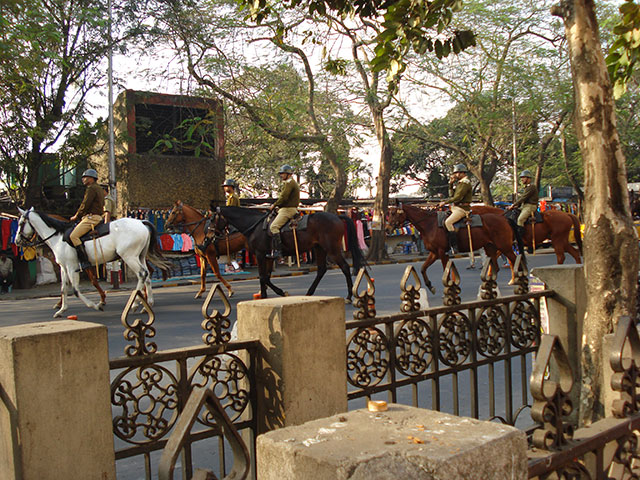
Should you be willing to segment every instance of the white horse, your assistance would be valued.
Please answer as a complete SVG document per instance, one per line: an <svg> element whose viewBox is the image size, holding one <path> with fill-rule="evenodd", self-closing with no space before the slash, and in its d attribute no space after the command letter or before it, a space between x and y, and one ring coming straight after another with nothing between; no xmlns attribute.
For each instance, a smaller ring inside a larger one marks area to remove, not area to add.
<svg viewBox="0 0 640 480"><path fill-rule="evenodd" d="M110 223L110 231L108 235L84 242L89 261L94 265L98 260L103 263L121 258L138 278L136 289L146 293L148 304L153 306L153 297L149 272L146 266L146 258L161 269L167 272L172 264L162 258L156 239L156 231L152 224L131 218L121 218ZM71 225L38 212L32 208L26 211L19 209L21 215L16 233L15 242L18 246L31 244L36 235L50 247L61 270L61 289L62 299L61 308L53 315L58 318L67 310L66 293L67 283L73 287L73 293L89 307L102 311L102 306L91 301L79 291L79 262L75 248L63 239L65 231Z"/></svg>

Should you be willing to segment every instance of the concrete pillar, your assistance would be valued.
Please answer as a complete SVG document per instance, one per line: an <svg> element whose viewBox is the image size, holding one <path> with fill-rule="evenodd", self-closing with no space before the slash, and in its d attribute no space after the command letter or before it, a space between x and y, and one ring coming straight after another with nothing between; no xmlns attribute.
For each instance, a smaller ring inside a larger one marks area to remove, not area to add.
<svg viewBox="0 0 640 480"><path fill-rule="evenodd" d="M115 479L115 460L111 419L109 371L106 326L89 323L65 320L56 322L36 323L0 328L0 477L4 480L42 480L51 479L80 480L90 479L109 480Z"/></svg>
<svg viewBox="0 0 640 480"><path fill-rule="evenodd" d="M482 421L392 403L386 412L375 413L362 409L267 433L257 438L257 467L259 480L292 480L303 479L326 480L396 480L449 480L454 479L477 480L524 480L528 477L526 433L518 429L498 423Z"/></svg>
<svg viewBox="0 0 640 480"><path fill-rule="evenodd" d="M238 303L238 341L257 339L261 342L261 363L258 369L258 410L257 415L259 433L282 427L301 424L307 421L347 411L346 336L344 299L336 297L316 297L294 296L243 302Z"/></svg>
<svg viewBox="0 0 640 480"><path fill-rule="evenodd" d="M574 386L570 397L574 406L574 411L570 418L572 420L577 420L579 401L580 385L582 384L580 355L581 347L583 322L587 304L586 289L583 265L558 265L536 268L532 270L532 274L542 280L548 289L554 290L555 296L547 300L549 320L549 334L557 335L567 354L574 378Z"/></svg>

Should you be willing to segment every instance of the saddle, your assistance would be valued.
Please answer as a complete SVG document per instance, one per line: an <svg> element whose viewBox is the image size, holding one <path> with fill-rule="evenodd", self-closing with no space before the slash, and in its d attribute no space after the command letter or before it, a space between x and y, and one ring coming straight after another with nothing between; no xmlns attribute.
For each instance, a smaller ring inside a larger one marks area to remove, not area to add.
<svg viewBox="0 0 640 480"><path fill-rule="evenodd" d="M455 230L465 227L465 229L468 223L472 227L480 227L483 225L482 220L480 215L476 214L472 214L467 217L460 220L454 224ZM451 215L451 211L437 211L437 223L438 227L444 227L444 221Z"/></svg>
<svg viewBox="0 0 640 480"><path fill-rule="evenodd" d="M104 220L103 220L90 231L81 237L80 239L83 243L87 241L94 240L101 237L108 235L110 232L110 223L104 223ZM72 225L72 226L65 230L63 237L64 241L73 246L72 242L70 240L70 235L76 225Z"/></svg>
<svg viewBox="0 0 640 480"><path fill-rule="evenodd" d="M507 219L514 224L516 223L521 211L521 210L516 208L516 209L506 211L504 215ZM530 216L525 222L525 224L536 223L540 223L544 222L540 211L535 211L533 219Z"/></svg>
<svg viewBox="0 0 640 480"><path fill-rule="evenodd" d="M307 229L308 219L309 215L302 215L301 213L297 213L294 217L287 222L281 229L280 232L282 233L290 231L294 228L298 231L305 230ZM263 225L263 230L267 230L271 236L269 227L275 218L275 216L268 215L265 219Z"/></svg>

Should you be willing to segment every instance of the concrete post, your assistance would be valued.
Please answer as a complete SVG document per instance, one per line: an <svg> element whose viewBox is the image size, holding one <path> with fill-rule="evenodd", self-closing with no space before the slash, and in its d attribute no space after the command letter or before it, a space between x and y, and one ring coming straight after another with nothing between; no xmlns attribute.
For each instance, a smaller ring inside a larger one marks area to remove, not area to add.
<svg viewBox="0 0 640 480"><path fill-rule="evenodd" d="M106 326L89 323L65 320L54 322L27 324L0 329L0 477L4 480L42 480L51 479L80 480L90 479L115 480L115 461L111 420L109 371Z"/></svg>
<svg viewBox="0 0 640 480"><path fill-rule="evenodd" d="M557 265L532 269L532 274L542 280L548 289L554 290L555 296L547 300L549 320L549 334L557 335L567 354L574 378L574 387L570 397L575 408L569 419L577 421L578 415L580 388L582 382L580 357L583 322L587 304L586 289L583 265Z"/></svg>
<svg viewBox="0 0 640 480"><path fill-rule="evenodd" d="M257 467L259 480L367 480L371 479L436 480L464 479L469 480L524 480L528 477L526 432L502 424L449 415L440 412L393 404L386 412L374 413L362 409L266 433L257 438Z"/></svg>
<svg viewBox="0 0 640 480"><path fill-rule="evenodd" d="M310 420L325 417L347 410L346 338L344 299L336 297L316 297L294 296L290 297L243 302L238 303L238 341L257 339L261 342L261 363L258 369L257 387L258 393L258 432L262 433L277 428L300 424Z"/></svg>

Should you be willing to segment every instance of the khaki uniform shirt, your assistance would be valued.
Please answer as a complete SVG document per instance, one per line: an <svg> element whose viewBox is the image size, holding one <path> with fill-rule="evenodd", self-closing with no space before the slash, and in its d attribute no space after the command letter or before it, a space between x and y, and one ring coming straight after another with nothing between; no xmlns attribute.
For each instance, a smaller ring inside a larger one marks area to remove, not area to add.
<svg viewBox="0 0 640 480"><path fill-rule="evenodd" d="M285 207L298 208L300 201L300 187L296 181L292 178L291 178L284 182L283 186L278 198L275 203L275 206L280 207Z"/></svg>
<svg viewBox="0 0 640 480"><path fill-rule="evenodd" d="M240 200L238 195L235 192L227 196L226 206L231 206L240 207Z"/></svg>
<svg viewBox="0 0 640 480"><path fill-rule="evenodd" d="M104 198L104 213L108 212L110 215L111 220L115 219L116 207L115 201L113 199L110 195L106 195Z"/></svg>
<svg viewBox="0 0 640 480"><path fill-rule="evenodd" d="M472 200L472 188L471 183L468 177L464 177L456 183L455 189L452 187L450 187L449 192L450 198L446 199L444 203L452 203L457 206L466 210L470 210L470 204Z"/></svg>
<svg viewBox="0 0 640 480"><path fill-rule="evenodd" d="M517 207L523 204L531 204L537 206L538 202L538 191L535 185L532 183L527 185L514 203L514 207Z"/></svg>
<svg viewBox="0 0 640 480"><path fill-rule="evenodd" d="M96 182L87 187L83 200L76 214L77 218L80 219L86 215L91 214L102 216L104 209L104 190Z"/></svg>

